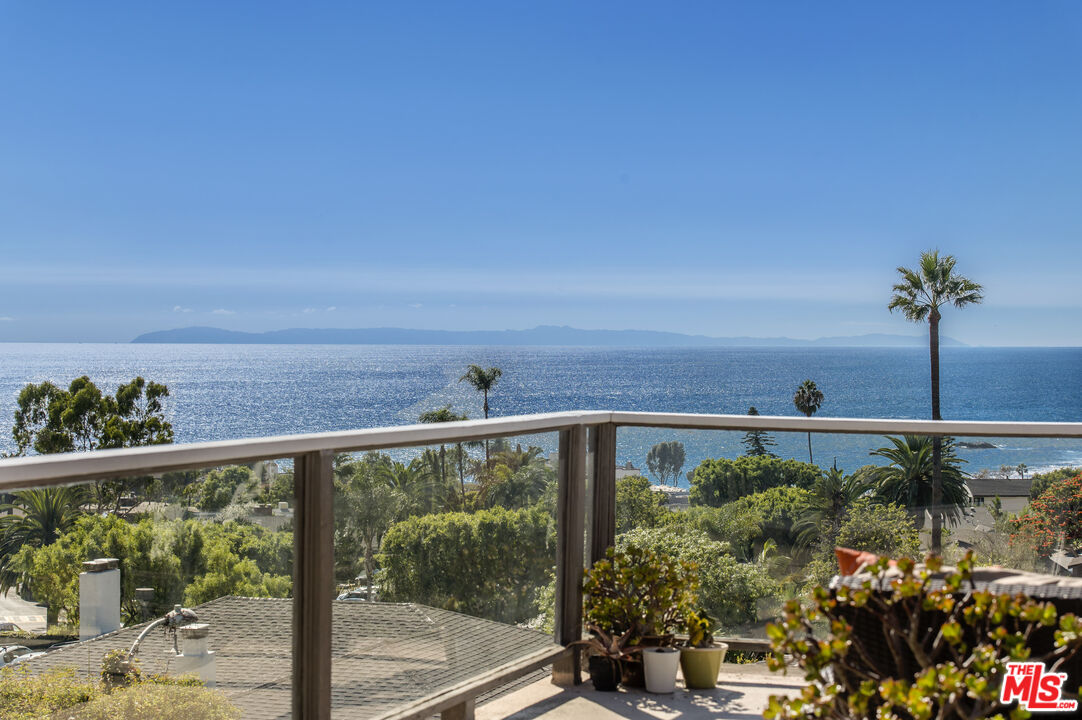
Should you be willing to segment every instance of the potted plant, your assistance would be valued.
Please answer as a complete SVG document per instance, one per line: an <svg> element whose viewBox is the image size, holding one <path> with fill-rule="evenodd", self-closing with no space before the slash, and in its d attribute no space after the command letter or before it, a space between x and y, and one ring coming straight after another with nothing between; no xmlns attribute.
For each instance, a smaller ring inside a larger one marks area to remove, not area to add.
<svg viewBox="0 0 1082 720"><path fill-rule="evenodd" d="M636 651L627 649L627 644L630 639L630 632L620 636L612 636L597 626L591 625L589 629L593 637L572 644L585 646L589 652L588 662L591 679L596 690L601 691L616 691L622 676L622 662L632 658Z"/></svg>
<svg viewBox="0 0 1082 720"><path fill-rule="evenodd" d="M586 572L583 588L585 597L585 619L590 625L598 627L610 635L629 635L628 648L636 654L649 647L674 647L674 631L682 628L684 619L692 606L698 585L697 566L643 547L630 546L620 552L610 548L606 556ZM624 684L636 687L645 686L644 659L630 656L622 662ZM675 659L671 664L674 681L677 665Z"/></svg>
<svg viewBox="0 0 1082 720"><path fill-rule="evenodd" d="M720 667L729 645L723 643L716 643L713 636L714 624L713 620L704 610L688 613L685 622L688 637L680 651L680 664L686 687L690 689L710 689L715 687Z"/></svg>

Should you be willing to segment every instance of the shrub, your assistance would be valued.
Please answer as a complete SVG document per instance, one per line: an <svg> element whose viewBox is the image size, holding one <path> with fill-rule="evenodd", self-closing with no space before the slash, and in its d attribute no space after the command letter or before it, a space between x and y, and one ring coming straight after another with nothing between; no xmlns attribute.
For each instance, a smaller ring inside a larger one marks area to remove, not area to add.
<svg viewBox="0 0 1082 720"><path fill-rule="evenodd" d="M788 549L796 545L798 532L794 529L806 506L810 496L807 490L796 487L776 487L743 497L718 507L693 506L685 513L676 515L671 519L672 524L691 526L707 533L713 540L729 542L736 557L747 560L753 556L756 546L771 540L779 547Z"/></svg>
<svg viewBox="0 0 1082 720"><path fill-rule="evenodd" d="M1053 485L1057 482L1082 475L1082 468L1076 467L1063 467L1044 473L1040 473L1032 475L1032 481L1030 495L1031 500L1037 498Z"/></svg>
<svg viewBox="0 0 1082 720"><path fill-rule="evenodd" d="M1076 477L1055 481L1015 519L1016 535L1034 542L1038 553L1044 557L1050 556L1056 549L1063 547L1073 550L1082 544L1082 474Z"/></svg>
<svg viewBox="0 0 1082 720"><path fill-rule="evenodd" d="M726 544L711 540L702 530L669 528L641 529L620 535L617 539L617 549L636 547L646 549L658 555L670 556L684 563L697 565L699 583L698 604L722 626L728 628L758 621L758 602L779 592L779 585L758 565L738 562L729 552Z"/></svg>
<svg viewBox="0 0 1082 720"><path fill-rule="evenodd" d="M1082 626L1074 615L1057 616L1055 605L1033 601L1022 595L1009 596L972 588L973 559L968 552L956 569L944 574L944 584L933 590L933 575L942 568L938 557L928 556L925 569L919 569L911 558L897 561L899 574L887 580L888 562L883 558L869 568L869 577L855 588L840 586L834 594L819 586L810 608L791 600L780 623L767 626L772 649L767 665L776 672L794 660L809 684L794 698L772 696L763 716L770 720L806 718L862 719L872 717L895 718L969 718L1029 716L998 702L1007 661L1053 662L1073 655L1082 643ZM1054 637L1054 648L1039 655L1029 643L1034 632ZM853 633L853 621L862 614L861 632Z"/></svg>
<svg viewBox="0 0 1082 720"><path fill-rule="evenodd" d="M848 509L836 540L837 546L893 557L912 556L918 553L920 548L920 538L911 514L896 504L878 504L868 498L860 498ZM826 584L839 570L833 544L819 546L814 559L807 565L807 576L813 583Z"/></svg>
<svg viewBox="0 0 1082 720"><path fill-rule="evenodd" d="M112 689L103 684L78 676L74 669L51 670L34 676L24 667L0 669L0 717L9 720L111 720L117 718L153 718L157 720L187 720L192 717L210 720L233 720L242 714L219 693L205 688L195 677L175 678L159 676L134 677L132 686Z"/></svg>
<svg viewBox="0 0 1082 720"><path fill-rule="evenodd" d="M668 501L665 493L654 491L648 479L640 476L634 476L621 479L616 484L616 532L621 533L636 528L655 527L662 523L670 513L665 507Z"/></svg>
<svg viewBox="0 0 1082 720"><path fill-rule="evenodd" d="M789 459L785 460L764 456L745 456L734 459L705 459L693 472L691 478L690 501L691 505L706 505L716 507L748 495L781 486L792 486L808 489L822 471L818 466Z"/></svg>
<svg viewBox="0 0 1082 720"><path fill-rule="evenodd" d="M519 623L538 615L537 593L546 583L554 563L555 547L549 532L550 517L542 508L510 510L498 507L470 514L458 512L412 517L391 527L383 539L379 559L382 569L379 575L382 597L387 601L418 602L504 622Z"/></svg>

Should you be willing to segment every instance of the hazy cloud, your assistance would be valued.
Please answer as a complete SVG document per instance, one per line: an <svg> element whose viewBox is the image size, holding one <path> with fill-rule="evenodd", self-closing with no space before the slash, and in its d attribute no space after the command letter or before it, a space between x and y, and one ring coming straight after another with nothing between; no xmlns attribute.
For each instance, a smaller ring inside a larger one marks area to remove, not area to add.
<svg viewBox="0 0 1082 720"><path fill-rule="evenodd" d="M14 318L10 316L0 316L0 322L14 322Z"/></svg>
<svg viewBox="0 0 1082 720"><path fill-rule="evenodd" d="M226 309L216 309L212 311L212 314L221 315L231 315L236 314L235 311Z"/></svg>
<svg viewBox="0 0 1082 720"><path fill-rule="evenodd" d="M336 306L330 306L326 308L327 313L328 312L332 312L336 310L337 309Z"/></svg>
<svg viewBox="0 0 1082 720"><path fill-rule="evenodd" d="M179 305L175 305L172 312L187 313L193 312L191 308L186 308Z"/></svg>

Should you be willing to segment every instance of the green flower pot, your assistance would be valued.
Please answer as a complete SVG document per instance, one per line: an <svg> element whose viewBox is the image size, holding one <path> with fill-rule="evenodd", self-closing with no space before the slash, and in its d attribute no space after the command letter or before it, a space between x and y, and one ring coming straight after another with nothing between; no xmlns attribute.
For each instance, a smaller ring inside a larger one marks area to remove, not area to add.
<svg viewBox="0 0 1082 720"><path fill-rule="evenodd" d="M690 689L710 689L716 687L717 679L721 664L728 647L726 643L715 643L713 647L701 648L681 648L680 664L686 687Z"/></svg>

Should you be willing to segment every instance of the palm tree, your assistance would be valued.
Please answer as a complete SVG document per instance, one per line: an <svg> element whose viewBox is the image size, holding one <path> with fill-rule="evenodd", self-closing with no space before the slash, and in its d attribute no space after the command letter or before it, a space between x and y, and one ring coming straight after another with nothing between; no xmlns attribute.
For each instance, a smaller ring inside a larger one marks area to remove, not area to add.
<svg viewBox="0 0 1082 720"><path fill-rule="evenodd" d="M428 467L422 458L415 458L408 465L395 461L379 464L375 469L376 476L387 485L400 491L408 500L410 513L431 513L436 505L437 485Z"/></svg>
<svg viewBox="0 0 1082 720"><path fill-rule="evenodd" d="M424 412L419 416L419 422L428 424L433 423L441 423L468 420L467 416L453 413L449 404L437 409ZM446 451L445 444L440 445L439 461L441 482L446 485ZM465 503L465 490L461 459L462 449L462 444L458 442L459 460L459 474L462 502Z"/></svg>
<svg viewBox="0 0 1082 720"><path fill-rule="evenodd" d="M890 464L876 469L874 475L878 494L884 501L893 502L909 510L918 528L923 527L924 511L930 508L933 519L942 512L952 525L957 523L971 499L965 481L967 476L960 468L960 464L966 462L954 456L952 440L941 442L940 492L937 500L934 483L935 474L933 449L936 442L927 436L907 436L902 438L887 436L890 446L874 450L869 454L890 460Z"/></svg>
<svg viewBox="0 0 1082 720"><path fill-rule="evenodd" d="M928 322L931 384L931 404L932 420L941 420L939 384L940 377L939 360L939 327L942 306L952 304L958 308L982 302L982 286L954 273L956 259L950 255L940 257L938 249L921 253L918 270L901 267L896 268L903 280L893 286L893 295L888 305L889 311L900 310L906 319L913 322ZM933 457L933 508L939 508L943 495L941 472L942 464L942 440L937 436L934 440L932 449ZM942 544L941 519L937 511L932 513L932 551L940 552Z"/></svg>
<svg viewBox="0 0 1082 720"><path fill-rule="evenodd" d="M460 378L458 382L467 381L478 391L484 393L483 411L485 420L489 415L489 393L493 388L502 374L502 370L497 367L491 367L486 370L477 364L471 364L464 375ZM485 443L486 457L486 465L489 461L489 445L487 439Z"/></svg>
<svg viewBox="0 0 1082 720"><path fill-rule="evenodd" d="M819 539L823 540L827 547L833 547L837 538L849 507L857 500L872 489L873 485L867 473L859 471L847 476L840 469L834 468L819 476L810 489L811 494L799 520L793 528L798 531L798 542L805 546Z"/></svg>
<svg viewBox="0 0 1082 720"><path fill-rule="evenodd" d="M793 402L798 411L802 413L809 418L820 408L823 402L824 398L823 394L812 380L806 379L798 388L794 395ZM811 437L811 433L809 430L808 435L809 463L813 463Z"/></svg>
<svg viewBox="0 0 1082 720"><path fill-rule="evenodd" d="M41 547L54 543L84 514L82 508L87 499L85 488L81 486L66 487L52 487L14 492L12 502L0 505L0 510L11 513L0 518L0 595L18 582L18 574L8 561L24 546Z"/></svg>

